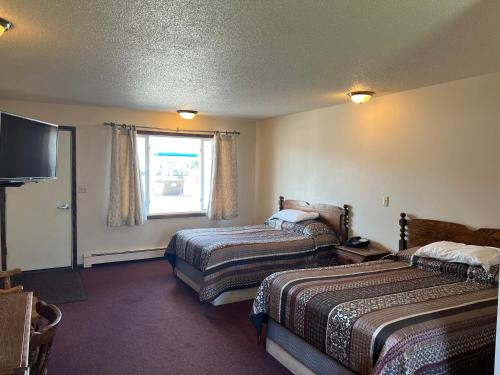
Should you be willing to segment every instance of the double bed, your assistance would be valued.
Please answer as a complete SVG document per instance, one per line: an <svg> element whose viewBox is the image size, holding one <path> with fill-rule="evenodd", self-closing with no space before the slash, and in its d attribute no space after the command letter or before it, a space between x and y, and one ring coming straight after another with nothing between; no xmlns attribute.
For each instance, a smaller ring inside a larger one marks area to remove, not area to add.
<svg viewBox="0 0 500 375"><path fill-rule="evenodd" d="M307 223L289 223L276 220L270 220L264 224L236 227L188 229L177 232L170 241L164 256L173 266L177 277L186 283L198 293L201 302L210 302L217 305L254 298L258 287L264 278L275 272L284 270L337 264L334 247L346 239L348 222L347 214L348 206L340 207L327 204L311 204L305 201L289 200L279 197L279 210L297 209L306 212L317 212L319 216L317 221L329 229L312 235L304 232Z"/></svg>
<svg viewBox="0 0 500 375"><path fill-rule="evenodd" d="M251 318L260 336L266 323L266 350L295 374L369 374L424 373L440 374L457 373L493 373L498 289L498 264L487 271L483 267L443 261L414 255L419 247L438 241L452 241L475 245L500 247L500 229L471 230L462 225L434 220L408 219L402 214L400 222L400 251L382 260L351 265L279 272L266 278L259 289L251 313Z"/></svg>

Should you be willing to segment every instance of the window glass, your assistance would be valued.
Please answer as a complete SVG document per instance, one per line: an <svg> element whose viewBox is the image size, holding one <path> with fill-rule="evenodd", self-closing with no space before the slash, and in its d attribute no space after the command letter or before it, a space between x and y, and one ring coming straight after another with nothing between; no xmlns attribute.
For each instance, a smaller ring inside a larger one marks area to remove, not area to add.
<svg viewBox="0 0 500 375"><path fill-rule="evenodd" d="M208 207L210 190L211 184L212 162L212 152L213 154L212 145L212 140L208 140L204 139L203 142L203 151L204 149L203 158L204 165L203 186L203 193L204 197L203 204L203 210L207 211Z"/></svg>
<svg viewBox="0 0 500 375"><path fill-rule="evenodd" d="M147 187L146 186L145 172L146 168L146 138L138 135L137 140L137 146L139 163L141 174L141 180L143 188Z"/></svg>
<svg viewBox="0 0 500 375"><path fill-rule="evenodd" d="M138 142L139 161L144 190L146 197L148 215L198 212L207 211L210 189L212 154L212 139L189 137L153 135L139 135Z"/></svg>

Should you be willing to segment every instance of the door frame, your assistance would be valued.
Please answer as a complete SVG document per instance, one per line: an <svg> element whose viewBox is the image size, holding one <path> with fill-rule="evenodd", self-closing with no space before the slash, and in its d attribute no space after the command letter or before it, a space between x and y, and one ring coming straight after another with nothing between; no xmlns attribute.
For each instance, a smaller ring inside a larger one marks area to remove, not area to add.
<svg viewBox="0 0 500 375"><path fill-rule="evenodd" d="M71 201L71 208L72 248L71 250L72 266L67 268L77 269L78 265L77 250L77 200L76 177L76 127L72 126L59 126L58 131L69 131L71 135ZM5 271L7 267L7 257L6 224L6 200L5 187L0 187L0 236L1 238L0 243L2 264L1 265L1 269Z"/></svg>

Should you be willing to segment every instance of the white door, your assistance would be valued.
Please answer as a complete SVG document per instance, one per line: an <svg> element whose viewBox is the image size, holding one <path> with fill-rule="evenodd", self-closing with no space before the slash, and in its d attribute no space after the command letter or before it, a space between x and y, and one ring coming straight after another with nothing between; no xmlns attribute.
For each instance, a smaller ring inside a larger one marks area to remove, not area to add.
<svg viewBox="0 0 500 375"><path fill-rule="evenodd" d="M7 269L19 267L23 270L32 270L62 267L70 267L72 263L72 245L71 174L71 131L59 131L58 142L57 167L57 179L38 183L29 183L21 187L11 188L6 188L6 231L7 253Z"/></svg>

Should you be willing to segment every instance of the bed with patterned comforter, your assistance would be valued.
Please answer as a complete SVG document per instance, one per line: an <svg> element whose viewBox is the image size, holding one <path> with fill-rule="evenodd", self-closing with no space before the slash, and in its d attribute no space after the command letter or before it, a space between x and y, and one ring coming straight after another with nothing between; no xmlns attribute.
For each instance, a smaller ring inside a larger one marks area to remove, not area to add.
<svg viewBox="0 0 500 375"><path fill-rule="evenodd" d="M362 374L434 374L467 373L484 374L493 373L498 289L498 266L493 266L488 273L483 268L413 256L416 249L409 249L383 260L344 266L280 272L267 277L260 287L252 309L251 318L260 335L263 322L269 318L282 325L305 341L353 371Z"/></svg>
<svg viewBox="0 0 500 375"><path fill-rule="evenodd" d="M202 277L199 293L200 301L211 301L224 292L231 290L258 286L264 278L275 272L284 270L337 264L335 253L331 251L332 247L339 243L337 235L332 231L311 221L293 224L275 220L273 223L258 225L222 228L212 228L190 229L178 231L171 240L165 252L166 259L175 267L178 259L184 261L201 273Z"/></svg>

